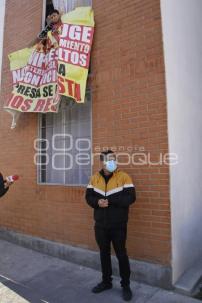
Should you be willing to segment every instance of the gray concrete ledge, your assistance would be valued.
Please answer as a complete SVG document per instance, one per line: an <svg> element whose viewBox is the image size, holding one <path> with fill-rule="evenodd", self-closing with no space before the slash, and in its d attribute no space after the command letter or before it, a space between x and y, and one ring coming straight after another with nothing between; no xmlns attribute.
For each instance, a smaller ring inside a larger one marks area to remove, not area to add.
<svg viewBox="0 0 202 303"><path fill-rule="evenodd" d="M178 280L175 284L175 290L180 293L189 296L195 296L197 293L201 292L202 286L202 260L198 260L198 261L194 263L192 267L191 267L187 270L185 272Z"/></svg>
<svg viewBox="0 0 202 303"><path fill-rule="evenodd" d="M93 251L56 242L15 232L4 228L0 228L0 239L2 239L33 250L44 253L48 255L53 256L77 264L95 269L100 271L100 265L99 256L98 252ZM171 268L157 264L130 259L131 271L131 279L140 282L146 283L150 285L166 289L172 289L171 274ZM119 273L117 260L113 255L112 259L113 269L113 275L118 275Z"/></svg>

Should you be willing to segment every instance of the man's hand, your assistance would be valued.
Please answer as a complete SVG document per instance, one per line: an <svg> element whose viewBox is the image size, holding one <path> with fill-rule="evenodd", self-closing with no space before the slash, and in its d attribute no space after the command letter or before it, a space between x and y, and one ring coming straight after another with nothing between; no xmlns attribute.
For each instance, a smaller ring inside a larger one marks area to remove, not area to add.
<svg viewBox="0 0 202 303"><path fill-rule="evenodd" d="M108 207L108 200L106 199L102 199L98 200L98 203L99 207L104 208Z"/></svg>

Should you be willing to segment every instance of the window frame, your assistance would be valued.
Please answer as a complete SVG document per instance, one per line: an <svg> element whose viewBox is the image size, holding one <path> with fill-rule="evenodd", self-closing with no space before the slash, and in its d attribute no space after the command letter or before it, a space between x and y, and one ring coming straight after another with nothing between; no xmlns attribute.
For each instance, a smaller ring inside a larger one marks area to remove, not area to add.
<svg viewBox="0 0 202 303"><path fill-rule="evenodd" d="M93 146L92 142L93 134L93 130L92 126L93 122L92 119L93 117L92 112L93 114L92 101L92 92L91 87L87 87L86 89L86 93L89 93L90 97L90 118L91 116L90 123L90 138L91 142L90 149L90 175L92 175L92 154ZM37 185L48 186L56 186L75 187L86 187L86 185L82 184L71 184L57 183L53 183L41 182L41 164L39 165L37 165ZM42 138L42 114L40 113L38 113L37 122L37 129L38 127L37 134L37 138L40 139ZM42 29L44 28L46 19L46 12L47 0L43 0L43 4L42 21ZM88 77L89 79L92 75L92 64L90 64L89 68L89 72ZM56 114L57 116L57 112L52 114ZM35 150L36 154L38 151ZM93 2L92 0L90 1ZM65 101L60 101L63 102Z"/></svg>
<svg viewBox="0 0 202 303"><path fill-rule="evenodd" d="M74 187L86 187L87 184L72 184L56 183L40 182L41 176L41 164L39 165L37 165L37 185L42 185L48 186L46 185L53 186L57 186ZM90 96L89 95L90 101L90 118L91 116L90 123L90 141L91 139L90 146L90 166L89 164L90 171L90 175L92 175L92 150L93 146L92 141L93 136L92 119L92 93L91 89L87 88L86 91ZM42 139L42 117L42 115L44 114L40 113L38 115L38 122L37 120L38 128L38 133L37 135L38 139ZM52 113L53 115L57 115L57 113ZM63 101L60 102L64 102L64 99ZM78 106L80 105L78 104L77 104ZM40 154L40 151L39 152Z"/></svg>

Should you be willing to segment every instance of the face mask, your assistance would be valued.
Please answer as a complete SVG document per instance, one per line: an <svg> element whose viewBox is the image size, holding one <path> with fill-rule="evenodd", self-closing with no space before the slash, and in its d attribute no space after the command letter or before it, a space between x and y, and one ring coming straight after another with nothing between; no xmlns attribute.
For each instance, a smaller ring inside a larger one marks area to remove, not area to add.
<svg viewBox="0 0 202 303"><path fill-rule="evenodd" d="M115 160L110 160L105 162L106 168L109 172L114 172L117 168L117 164Z"/></svg>

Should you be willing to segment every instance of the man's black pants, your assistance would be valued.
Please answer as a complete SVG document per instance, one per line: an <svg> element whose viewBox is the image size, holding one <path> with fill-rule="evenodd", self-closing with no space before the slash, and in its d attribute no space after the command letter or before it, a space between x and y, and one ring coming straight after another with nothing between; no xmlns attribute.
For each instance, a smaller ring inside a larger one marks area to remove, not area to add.
<svg viewBox="0 0 202 303"><path fill-rule="evenodd" d="M97 243L100 249L100 254L102 273L102 279L105 284L111 283L112 279L111 250L111 241L119 263L119 270L121 278L121 286L124 287L130 285L130 267L126 249L127 228L127 224L122 227L114 228L104 228L99 226L95 226L95 235Z"/></svg>

